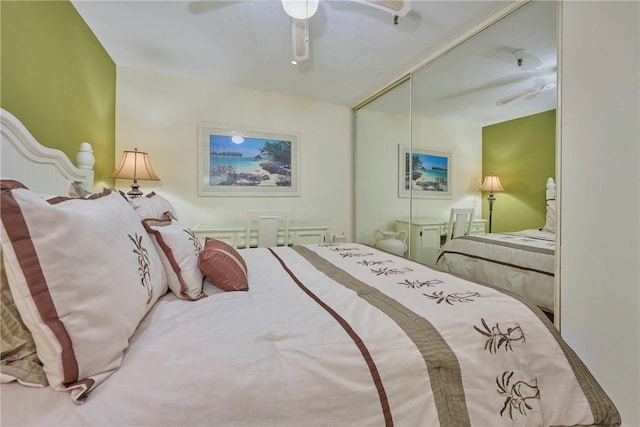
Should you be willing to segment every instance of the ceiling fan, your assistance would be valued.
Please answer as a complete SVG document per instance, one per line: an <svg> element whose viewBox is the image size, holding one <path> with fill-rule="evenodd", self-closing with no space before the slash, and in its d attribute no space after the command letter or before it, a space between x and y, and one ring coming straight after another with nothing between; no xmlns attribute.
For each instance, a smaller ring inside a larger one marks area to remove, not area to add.
<svg viewBox="0 0 640 427"><path fill-rule="evenodd" d="M320 0L281 0L284 10L292 19L292 29L293 57L291 62L295 65L309 58L309 20L317 11ZM411 9L411 0L349 0L351 1L369 6L392 14L394 20L394 24L397 24L397 19L406 15Z"/></svg>

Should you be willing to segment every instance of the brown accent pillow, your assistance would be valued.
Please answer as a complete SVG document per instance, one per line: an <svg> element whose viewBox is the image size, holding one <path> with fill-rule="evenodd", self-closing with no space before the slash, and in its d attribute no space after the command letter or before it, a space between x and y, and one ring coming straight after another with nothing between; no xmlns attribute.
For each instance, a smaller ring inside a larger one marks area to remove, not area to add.
<svg viewBox="0 0 640 427"><path fill-rule="evenodd" d="M211 238L206 238L204 247L198 257L198 265L202 271L214 285L225 291L246 291L249 289L248 282L248 272L246 264L242 256L233 247L222 241Z"/></svg>

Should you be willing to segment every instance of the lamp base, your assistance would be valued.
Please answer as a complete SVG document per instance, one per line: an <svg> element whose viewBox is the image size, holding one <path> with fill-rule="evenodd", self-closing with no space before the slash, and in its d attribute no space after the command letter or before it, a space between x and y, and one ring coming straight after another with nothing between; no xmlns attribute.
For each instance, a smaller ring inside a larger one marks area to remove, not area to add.
<svg viewBox="0 0 640 427"><path fill-rule="evenodd" d="M131 186L132 189L128 192L127 193L128 196L132 198L137 198L142 196L144 194L143 193L140 189L139 191L139 186L137 182L135 181L134 181Z"/></svg>
<svg viewBox="0 0 640 427"><path fill-rule="evenodd" d="M492 218L493 204L495 200L493 193L490 193L489 197L487 199L489 203L489 232L491 235L492 231Z"/></svg>

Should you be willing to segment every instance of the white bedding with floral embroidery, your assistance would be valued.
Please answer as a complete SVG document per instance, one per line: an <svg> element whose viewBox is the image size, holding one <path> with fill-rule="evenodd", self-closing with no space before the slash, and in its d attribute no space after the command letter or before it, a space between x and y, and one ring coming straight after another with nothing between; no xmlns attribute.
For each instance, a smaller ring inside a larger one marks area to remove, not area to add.
<svg viewBox="0 0 640 427"><path fill-rule="evenodd" d="M614 425L621 421L614 405L538 308L501 292L359 244L324 244L284 248L241 250L249 271L249 292L214 293L212 285L204 288L211 296L197 301L179 300L169 293L155 304L134 334L120 369L89 394L85 403L77 406L64 392L3 383L1 390L1 426L117 425L122 426L392 426L495 426Z"/></svg>
<svg viewBox="0 0 640 427"><path fill-rule="evenodd" d="M551 314L554 310L554 296L555 233L535 229L513 232L463 236L450 240L443 246L437 259L436 268L479 282L492 285L515 293L526 298Z"/></svg>

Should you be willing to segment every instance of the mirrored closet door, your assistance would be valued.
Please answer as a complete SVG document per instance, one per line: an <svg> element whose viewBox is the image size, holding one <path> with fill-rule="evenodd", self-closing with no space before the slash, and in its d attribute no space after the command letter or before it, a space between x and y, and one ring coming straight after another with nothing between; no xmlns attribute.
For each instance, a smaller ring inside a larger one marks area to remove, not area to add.
<svg viewBox="0 0 640 427"><path fill-rule="evenodd" d="M452 209L473 209L472 233L489 232L488 193L480 190L486 175L499 176L504 192L496 192L491 218L492 233L498 233L543 227L545 222L545 186L547 178L555 176L555 122L557 99L556 76L557 52L557 2L529 1L449 50L431 59L369 103L356 109L355 168L355 241L399 251L398 247L380 242L385 239L404 239L406 246L403 255L424 264L435 265L447 228Z"/></svg>

